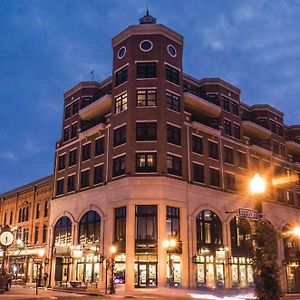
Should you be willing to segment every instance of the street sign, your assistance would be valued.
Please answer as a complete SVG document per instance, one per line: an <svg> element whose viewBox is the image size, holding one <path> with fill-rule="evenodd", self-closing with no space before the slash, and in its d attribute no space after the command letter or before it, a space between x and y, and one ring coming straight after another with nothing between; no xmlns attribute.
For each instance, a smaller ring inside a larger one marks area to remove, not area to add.
<svg viewBox="0 0 300 300"><path fill-rule="evenodd" d="M239 217L243 218L252 219L256 220L259 219L259 214L257 210L250 209L246 208L239 208L238 213Z"/></svg>

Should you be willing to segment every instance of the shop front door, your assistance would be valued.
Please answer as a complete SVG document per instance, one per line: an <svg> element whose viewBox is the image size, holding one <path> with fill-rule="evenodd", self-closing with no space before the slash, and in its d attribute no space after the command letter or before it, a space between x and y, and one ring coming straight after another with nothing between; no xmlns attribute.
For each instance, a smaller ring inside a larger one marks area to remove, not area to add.
<svg viewBox="0 0 300 300"><path fill-rule="evenodd" d="M157 265L158 264L154 263L142 262L144 263L138 263L136 264L137 270L136 269L137 274L137 278L136 287L144 288L149 287L156 287L157 285Z"/></svg>

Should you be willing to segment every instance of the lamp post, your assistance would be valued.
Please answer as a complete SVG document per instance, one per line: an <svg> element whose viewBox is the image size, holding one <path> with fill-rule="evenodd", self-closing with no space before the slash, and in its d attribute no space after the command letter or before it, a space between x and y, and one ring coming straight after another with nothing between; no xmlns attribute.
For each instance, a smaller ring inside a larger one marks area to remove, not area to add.
<svg viewBox="0 0 300 300"><path fill-rule="evenodd" d="M110 264L111 269L111 273L110 288L110 294L115 294L116 291L115 290L114 272L115 261L114 257L117 250L115 246L111 246L110 248L111 258L111 266Z"/></svg>
<svg viewBox="0 0 300 300"><path fill-rule="evenodd" d="M168 255L168 259L169 275L169 287L174 286L174 263L172 258L171 257L171 253L173 253L176 248L177 244L177 241L174 239L167 239L163 240L163 246L165 249Z"/></svg>
<svg viewBox="0 0 300 300"><path fill-rule="evenodd" d="M256 296L258 300L269 299L276 300L280 300L280 293L279 270L277 262L277 238L273 226L263 218L263 214L262 197L265 192L267 187L266 180L258 174L255 174L253 178L249 182L249 190L256 198L255 208L258 213L258 219L254 222L252 239L253 243L253 259L254 273L255 277L254 280Z"/></svg>
<svg viewBox="0 0 300 300"><path fill-rule="evenodd" d="M36 284L35 293L37 296L38 292L38 287L41 286L42 268L43 258L45 254L45 249L40 249L38 252L38 256L39 257L35 258L36 268Z"/></svg>

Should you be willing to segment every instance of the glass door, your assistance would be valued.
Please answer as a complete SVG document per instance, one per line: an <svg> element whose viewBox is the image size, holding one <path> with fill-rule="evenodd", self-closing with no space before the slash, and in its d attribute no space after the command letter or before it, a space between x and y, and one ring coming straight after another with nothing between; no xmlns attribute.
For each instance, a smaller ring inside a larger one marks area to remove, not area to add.
<svg viewBox="0 0 300 300"><path fill-rule="evenodd" d="M147 265L145 264L139 264L138 267L138 286L141 287L147 287Z"/></svg>
<svg viewBox="0 0 300 300"><path fill-rule="evenodd" d="M148 267L148 286L151 287L156 287L157 285L157 265L155 264L149 264Z"/></svg>

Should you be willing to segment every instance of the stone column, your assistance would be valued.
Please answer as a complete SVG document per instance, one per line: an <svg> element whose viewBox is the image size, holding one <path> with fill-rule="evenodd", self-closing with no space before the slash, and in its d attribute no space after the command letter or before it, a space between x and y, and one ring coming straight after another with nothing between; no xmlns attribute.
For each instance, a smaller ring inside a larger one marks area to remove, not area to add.
<svg viewBox="0 0 300 300"><path fill-rule="evenodd" d="M190 255L189 260L189 266L190 266L189 270L189 274L190 288L196 288L196 264L193 263L193 257L197 252L197 247L196 228L196 221L194 217L192 216L188 216L188 221L189 225L188 226L189 246L189 251Z"/></svg>
<svg viewBox="0 0 300 300"><path fill-rule="evenodd" d="M277 249L278 256L277 261L279 268L280 285L283 293L287 293L288 291L288 286L286 274L286 268L283 263L284 259L284 245L281 231L280 230L277 234L278 240L277 238L277 243L278 251Z"/></svg>
<svg viewBox="0 0 300 300"><path fill-rule="evenodd" d="M162 245L163 241L163 240L167 238L166 229L166 205L162 204L161 204L159 205L158 206L158 213L157 217L158 223L158 236L157 243L158 265L158 285L159 287L166 286L167 282L167 275L166 271L167 267L167 254L166 249L164 249Z"/></svg>
<svg viewBox="0 0 300 300"><path fill-rule="evenodd" d="M182 246L181 265L181 283L183 288L188 288L190 287L189 278L189 274L190 270L189 265L189 241L188 236L189 238L188 229L188 223L187 210L185 207L181 208L180 209L180 238L182 242Z"/></svg>
<svg viewBox="0 0 300 300"><path fill-rule="evenodd" d="M223 228L223 240L225 255L224 271L225 279L225 288L231 288L232 283L231 282L231 269L229 264L228 263L228 259L230 254L229 249L231 249L231 242L230 231L230 227L229 223L225 222L223 224L222 230Z"/></svg>
<svg viewBox="0 0 300 300"><path fill-rule="evenodd" d="M127 204L126 219L126 267L125 274L126 280L125 287L126 291L130 291L134 290L134 278L135 274L134 270L135 258L135 205L133 204L129 204L128 206Z"/></svg>

